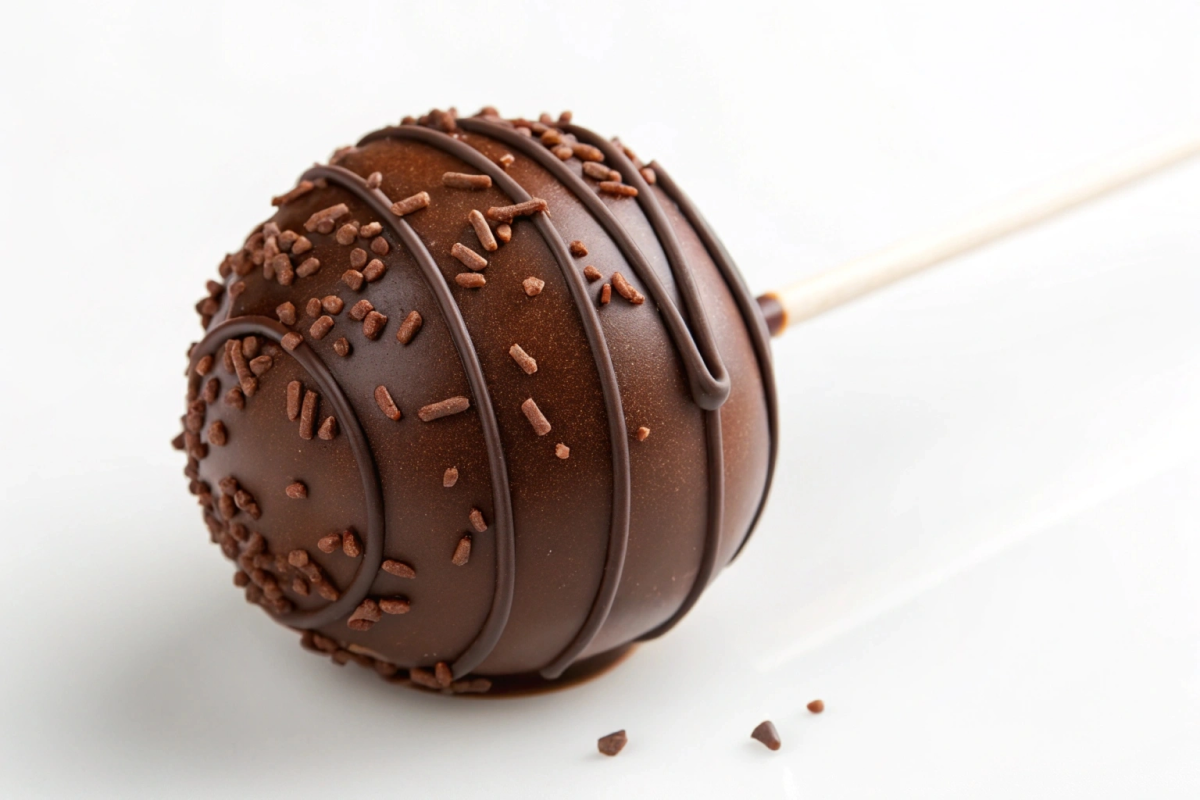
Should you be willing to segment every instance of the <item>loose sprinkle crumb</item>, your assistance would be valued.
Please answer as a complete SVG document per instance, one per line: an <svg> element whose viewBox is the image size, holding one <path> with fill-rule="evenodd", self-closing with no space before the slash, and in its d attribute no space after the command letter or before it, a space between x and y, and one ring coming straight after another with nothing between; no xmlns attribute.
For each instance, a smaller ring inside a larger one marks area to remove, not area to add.
<svg viewBox="0 0 1200 800"><path fill-rule="evenodd" d="M450 467L445 470L443 478L443 488L452 488L457 483L459 476L459 472L457 467Z"/></svg>
<svg viewBox="0 0 1200 800"><path fill-rule="evenodd" d="M403 345L408 345L420 330L423 323L422 317L418 311L412 310L405 318L397 331L396 339Z"/></svg>
<svg viewBox="0 0 1200 800"><path fill-rule="evenodd" d="M302 404L300 418L300 435L303 440L310 440L313 438L317 406L319 395L315 392L308 390L305 394Z"/></svg>
<svg viewBox="0 0 1200 800"><path fill-rule="evenodd" d="M486 285L486 279L482 274L475 272L470 273L460 273L455 276L455 280L458 285L465 288L480 288Z"/></svg>
<svg viewBox="0 0 1200 800"><path fill-rule="evenodd" d="M365 279L362 273L354 269L346 270L342 275L341 280L350 288L356 291L361 289Z"/></svg>
<svg viewBox="0 0 1200 800"><path fill-rule="evenodd" d="M422 407L418 412L418 417L424 422L430 422L437 419L466 411L471 404L466 397L456 396Z"/></svg>
<svg viewBox="0 0 1200 800"><path fill-rule="evenodd" d="M579 258L585 257L588 253L588 249L581 240L574 240L569 245L569 250L572 256Z"/></svg>
<svg viewBox="0 0 1200 800"><path fill-rule="evenodd" d="M492 178L488 175L481 175L451 172L445 172L442 177L442 181L444 186L451 188L471 190L480 190L490 188L492 184Z"/></svg>
<svg viewBox="0 0 1200 800"><path fill-rule="evenodd" d="M472 538L470 534L464 534L457 544L450 562L456 566L463 566L467 564L470 558Z"/></svg>
<svg viewBox="0 0 1200 800"><path fill-rule="evenodd" d="M450 254L471 270L478 271L485 269L488 265L488 261L477 253L469 248L459 243L455 243L451 249Z"/></svg>
<svg viewBox="0 0 1200 800"><path fill-rule="evenodd" d="M638 191L635 187L615 181L603 181L598 184L601 191L608 194L621 197L637 197Z"/></svg>
<svg viewBox="0 0 1200 800"><path fill-rule="evenodd" d="M489 220L507 223L513 222L517 217L528 216L547 210L548 206L545 200L538 198L532 198L528 201L504 207L492 207L487 210L486 215Z"/></svg>
<svg viewBox="0 0 1200 800"><path fill-rule="evenodd" d="M388 321L388 317L376 311L372 311L368 313L363 322L363 333L366 338L373 340L378 339L385 327Z"/></svg>
<svg viewBox="0 0 1200 800"><path fill-rule="evenodd" d="M318 230L328 224L328 230L323 232L327 233L332 231L332 225L336 220L349 213L348 207L343 203L338 204L318 211L311 215L304 225L306 231L310 232Z"/></svg>
<svg viewBox="0 0 1200 800"><path fill-rule="evenodd" d="M570 455L570 448L561 442L555 445L555 453L558 458L564 460L568 459Z"/></svg>
<svg viewBox="0 0 1200 800"><path fill-rule="evenodd" d="M611 299L611 284L606 283L601 287L600 299L599 301L601 305L607 305Z"/></svg>
<svg viewBox="0 0 1200 800"><path fill-rule="evenodd" d="M401 561L391 559L387 559L382 564L381 568L386 572L397 577L408 579L416 579L416 571L408 564Z"/></svg>
<svg viewBox="0 0 1200 800"><path fill-rule="evenodd" d="M296 309L293 303L289 302L284 302L275 309L277 317L282 324L290 327L296 323Z"/></svg>
<svg viewBox="0 0 1200 800"><path fill-rule="evenodd" d="M759 724L752 732L751 737L760 742L773 751L779 750L781 746L781 741L777 729L771 721L767 720Z"/></svg>
<svg viewBox="0 0 1200 800"><path fill-rule="evenodd" d="M285 489L285 495L289 498L294 500L307 498L308 492L306 485L303 482L297 481L288 485ZM292 551L304 554L306 560L308 555L302 551ZM302 566L302 564L293 564L293 566Z"/></svg>
<svg viewBox="0 0 1200 800"><path fill-rule="evenodd" d="M525 373L529 375L536 373L538 368L536 360L530 356L518 344L514 344L510 347L509 354Z"/></svg>
<svg viewBox="0 0 1200 800"><path fill-rule="evenodd" d="M391 212L397 216L402 217L417 210L425 208L430 204L430 197L427 192L422 191L403 200L392 203Z"/></svg>
<svg viewBox="0 0 1200 800"><path fill-rule="evenodd" d="M303 341L303 337L299 334L295 332L290 332L282 338L281 343L285 350L294 351Z"/></svg>
<svg viewBox="0 0 1200 800"><path fill-rule="evenodd" d="M591 265L589 265L584 268L583 273L586 279L590 282L594 282L597 280L601 279L602 275L597 268Z"/></svg>
<svg viewBox="0 0 1200 800"><path fill-rule="evenodd" d="M472 210L469 214L468 219L476 234L476 235L485 251L489 252L493 252L498 249L498 245L489 225L481 212L477 210Z"/></svg>
<svg viewBox="0 0 1200 800"><path fill-rule="evenodd" d="M508 224L500 224L496 230L496 235L499 241L503 243L507 243L511 240L512 234L512 227Z"/></svg>
<svg viewBox="0 0 1200 800"><path fill-rule="evenodd" d="M615 272L612 277L612 283L617 292L624 298L634 305L641 305L645 300L644 296L631 285L620 272Z"/></svg>
<svg viewBox="0 0 1200 800"><path fill-rule="evenodd" d="M329 416L323 422L318 431L318 436L321 440L328 441L335 439L339 431L338 425L335 417Z"/></svg>
<svg viewBox="0 0 1200 800"><path fill-rule="evenodd" d="M481 533L485 532L487 530L488 526L481 511L474 507L469 514L469 519L476 532Z"/></svg>
<svg viewBox="0 0 1200 800"><path fill-rule="evenodd" d="M806 707L812 714L821 714L825 709L825 705L822 699L817 699L808 703Z"/></svg>
<svg viewBox="0 0 1200 800"><path fill-rule="evenodd" d="M636 432L636 437L638 441L645 441L649 437L650 433L650 428L645 426L640 426Z"/></svg>
<svg viewBox="0 0 1200 800"><path fill-rule="evenodd" d="M396 405L388 390L385 386L379 385L374 392L374 397L378 406L385 416L394 421L398 421L403 418L400 410Z"/></svg>
<svg viewBox="0 0 1200 800"><path fill-rule="evenodd" d="M324 338L334 326L334 322L333 318L327 315L322 315L314 322L310 328L310 334L314 339L319 340ZM320 305L318 300L318 310L320 310Z"/></svg>
<svg viewBox="0 0 1200 800"><path fill-rule="evenodd" d="M530 276L523 281L524 290L527 296L532 297L538 296L542 291L545 285L543 280Z"/></svg>
<svg viewBox="0 0 1200 800"><path fill-rule="evenodd" d="M310 257L302 262L296 269L296 276L303 278L307 278L317 273L320 269L320 261L314 257Z"/></svg>
<svg viewBox="0 0 1200 800"><path fill-rule="evenodd" d="M333 348L336 354L343 358L348 357L351 351L351 345L345 337L341 337L334 342Z"/></svg>
<svg viewBox="0 0 1200 800"><path fill-rule="evenodd" d="M273 197L271 202L273 206L279 206L284 205L302 196L310 191L314 188L314 183L304 180L291 190L279 196Z"/></svg>
<svg viewBox="0 0 1200 800"><path fill-rule="evenodd" d="M368 300L364 298L355 303L351 308L348 315L353 321L362 321L374 308L373 304Z"/></svg>
<svg viewBox="0 0 1200 800"><path fill-rule="evenodd" d="M532 426L536 435L542 436L550 432L552 428L549 422L539 408L533 398L529 398L520 405L522 411Z"/></svg>
<svg viewBox="0 0 1200 800"><path fill-rule="evenodd" d="M628 740L625 730L623 729L598 739L598 749L601 754L612 757L618 755L626 745Z"/></svg>

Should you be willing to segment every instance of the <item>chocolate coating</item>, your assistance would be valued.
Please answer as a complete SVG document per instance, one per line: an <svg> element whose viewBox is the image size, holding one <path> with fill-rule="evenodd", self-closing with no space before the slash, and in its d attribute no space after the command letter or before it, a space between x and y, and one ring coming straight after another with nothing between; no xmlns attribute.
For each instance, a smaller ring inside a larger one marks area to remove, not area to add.
<svg viewBox="0 0 1200 800"><path fill-rule="evenodd" d="M420 121L378 131L305 173L297 188L278 199L280 208L221 268L224 279L199 306L207 335L192 349L185 439L193 492L199 496L213 538L239 566L248 596L337 660L361 659L389 676L407 668L414 684L476 692L464 675L559 677L572 664L669 631L746 541L765 500L775 459L775 398L766 326L728 255L703 219L658 163L645 170L621 147L575 125L507 121L489 113L465 120L437 111Z"/></svg>

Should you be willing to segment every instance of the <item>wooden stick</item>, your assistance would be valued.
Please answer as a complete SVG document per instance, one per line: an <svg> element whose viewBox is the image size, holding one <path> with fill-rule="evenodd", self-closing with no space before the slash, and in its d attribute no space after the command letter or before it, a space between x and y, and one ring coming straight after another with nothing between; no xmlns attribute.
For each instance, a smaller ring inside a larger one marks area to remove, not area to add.
<svg viewBox="0 0 1200 800"><path fill-rule="evenodd" d="M1171 166L1200 153L1200 129L1190 129L1159 140L984 209L944 228L907 240L875 253L849 262L758 298L772 334L778 336L790 325L811 318L940 263L1038 223Z"/></svg>

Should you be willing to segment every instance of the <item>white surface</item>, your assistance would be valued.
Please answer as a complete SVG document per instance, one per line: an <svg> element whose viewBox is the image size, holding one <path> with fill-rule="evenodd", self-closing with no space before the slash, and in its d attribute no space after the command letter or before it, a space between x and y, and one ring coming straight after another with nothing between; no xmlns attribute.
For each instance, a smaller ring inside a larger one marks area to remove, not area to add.
<svg viewBox="0 0 1200 800"><path fill-rule="evenodd" d="M300 651L294 636L244 604L185 490L181 458L167 447L182 408L184 348L199 333L191 307L218 263L307 164L371 128L439 103L525 114L571 107L579 120L664 161L722 234L754 289L764 290L930 226L1059 171L1165 131L1200 102L1200 9L1192 2L852 3L808 7L593 4L572 12L556 4L398 4L252 9L239 2L100 8L27 4L5 11L0 155L3 240L0 511L4 531L0 679L0 796L273 797L1197 797L1200 772L1200 163L794 330L776 346L783 409L783 447L773 501L753 543L677 630L594 683L544 697L472 703L397 691L355 667L338 668ZM785 748L772 754L747 738L764 717L779 725ZM613 761L595 754L595 737L625 727L631 744ZM803 704L820 695L829 711L813 718Z"/></svg>

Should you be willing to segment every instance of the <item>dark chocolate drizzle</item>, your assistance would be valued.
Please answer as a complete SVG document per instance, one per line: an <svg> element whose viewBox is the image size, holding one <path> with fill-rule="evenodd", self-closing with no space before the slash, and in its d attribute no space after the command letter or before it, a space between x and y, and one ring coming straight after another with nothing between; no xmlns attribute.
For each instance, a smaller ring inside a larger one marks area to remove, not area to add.
<svg viewBox="0 0 1200 800"><path fill-rule="evenodd" d="M369 442L353 409L336 380L321 360L305 341L289 353L312 378L323 396L332 404L341 430L347 437L362 479L367 513L366 547L351 585L343 590L338 600L320 608L275 615L279 621L296 628L309 629L320 627L349 615L368 594L383 561L384 529L383 498L377 468ZM189 373L189 395L195 392L202 379L195 371L195 364L205 355L215 354L219 345L229 339L253 334L280 343L289 330L277 321L261 316L242 316L221 323L211 328L192 352Z"/></svg>
<svg viewBox="0 0 1200 800"><path fill-rule="evenodd" d="M500 124L472 118L456 120L459 127L488 136L530 157L573 193L615 242L663 316L670 336L682 359L694 400L703 409L715 409L724 404L730 392L730 379L720 355L710 337L706 340L702 337L708 328L702 328L699 343L645 255L606 204L586 182L540 143Z"/></svg>
<svg viewBox="0 0 1200 800"><path fill-rule="evenodd" d="M493 650L507 624L515 589L515 535L508 475L498 424L483 370L465 321L441 272L424 243L407 222L391 212L392 201L380 190L368 188L365 180L353 172L337 166L316 166L304 173L302 180L322 178L347 190L364 202L389 225L413 256L437 301L460 357L483 429L492 481L496 539L496 573L493 600L487 619L471 645L450 666L455 678L459 678L476 668Z"/></svg>
<svg viewBox="0 0 1200 800"><path fill-rule="evenodd" d="M768 412L770 443L767 475L758 507L743 539L730 561L735 560L745 546L756 527L764 509L773 480L778 450L778 405L770 343L769 322L764 319L761 298L757 302L746 285L743 278L723 244L693 202L675 183L667 172L657 161L650 164L657 176L657 184L678 207L695 231L722 275L738 306L756 354Z"/></svg>
<svg viewBox="0 0 1200 800"><path fill-rule="evenodd" d="M624 565L629 535L631 496L631 475L628 438L619 386L598 315L591 302L583 279L575 269L565 242L546 214L538 213L531 219L556 259L578 310L599 377L603 393L613 455L613 495L609 543L600 583L592 605L583 624L571 641L540 673L549 680L558 677L591 642L604 624L615 599ZM416 126L403 126L383 129L363 137L358 146L382 139L405 139L420 142L448 153L491 177L494 183L516 203L530 200L528 192L497 165L477 150L443 133Z"/></svg>
<svg viewBox="0 0 1200 800"><path fill-rule="evenodd" d="M719 364L728 390L728 380L690 267L673 229L656 196L637 168L621 149L589 130L578 126L570 125L563 127L582 141L598 148L610 165L621 173L624 181L638 189L637 201L662 246L694 330L694 336L700 351L705 353L708 360ZM693 607L716 572L716 560L723 528L724 484L723 438L719 405L707 409L697 401L705 411L708 487L707 522L701 561L692 585L680 606L667 620L638 639L645 640L659 637L674 627Z"/></svg>

